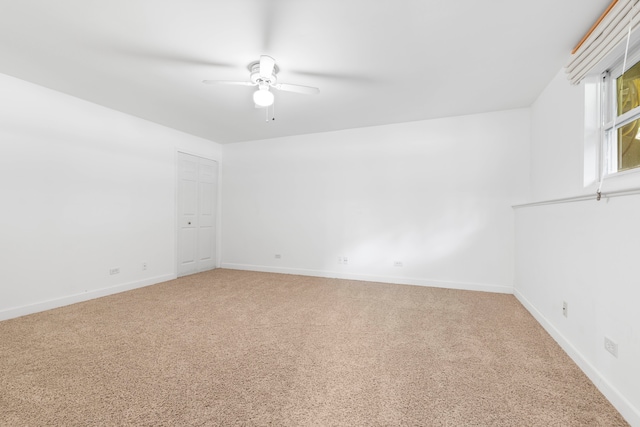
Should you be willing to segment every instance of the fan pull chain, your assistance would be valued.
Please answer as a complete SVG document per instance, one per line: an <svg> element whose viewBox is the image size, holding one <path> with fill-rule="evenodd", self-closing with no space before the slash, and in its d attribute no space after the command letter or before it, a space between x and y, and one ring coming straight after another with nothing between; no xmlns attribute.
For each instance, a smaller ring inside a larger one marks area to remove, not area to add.
<svg viewBox="0 0 640 427"><path fill-rule="evenodd" d="M275 100L274 102L271 106L271 121L275 121ZM265 116L265 120L266 122L270 122L269 117L269 111L270 107L266 107Z"/></svg>

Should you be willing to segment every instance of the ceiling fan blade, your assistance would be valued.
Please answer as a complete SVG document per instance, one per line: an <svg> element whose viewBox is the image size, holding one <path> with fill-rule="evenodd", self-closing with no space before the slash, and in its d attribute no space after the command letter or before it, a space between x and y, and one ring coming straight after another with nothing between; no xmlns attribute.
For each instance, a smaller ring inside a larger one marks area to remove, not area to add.
<svg viewBox="0 0 640 427"><path fill-rule="evenodd" d="M260 58L260 76L265 79L269 79L272 75L274 70L275 64L275 60L269 56L263 54Z"/></svg>
<svg viewBox="0 0 640 427"><path fill-rule="evenodd" d="M318 88L306 86L281 83L279 84L275 84L274 87L279 90L298 93L312 95L319 94L320 90Z"/></svg>
<svg viewBox="0 0 640 427"><path fill-rule="evenodd" d="M188 53L174 49L168 49L158 48L148 45L138 45L129 43L120 45L118 44L92 43L92 48L110 55L114 55L138 62L151 62L170 63L187 66L217 67L236 68L236 64L214 60L215 59L207 59L207 55L199 55L196 53Z"/></svg>
<svg viewBox="0 0 640 427"><path fill-rule="evenodd" d="M298 70L288 70L294 73L300 75L312 77L316 77L341 81L357 83L375 83L376 81L369 76L362 74L337 73L325 72L317 72Z"/></svg>
<svg viewBox="0 0 640 427"><path fill-rule="evenodd" d="M219 84L234 85L251 86L255 86L256 84L252 82L242 81L233 81L213 80L203 80L202 83L207 84Z"/></svg>

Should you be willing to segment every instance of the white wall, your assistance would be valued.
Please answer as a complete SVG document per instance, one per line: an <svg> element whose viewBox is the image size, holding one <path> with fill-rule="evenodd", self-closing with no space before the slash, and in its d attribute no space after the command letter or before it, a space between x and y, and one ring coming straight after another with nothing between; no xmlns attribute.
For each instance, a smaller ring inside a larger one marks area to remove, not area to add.
<svg viewBox="0 0 640 427"><path fill-rule="evenodd" d="M494 113L224 145L222 213L223 221L223 267L472 289L512 292L514 256L514 215L510 206L526 197L528 181L530 119L528 108ZM348 265L338 264L338 256L348 256ZM394 267L394 261L401 261L404 267Z"/></svg>
<svg viewBox="0 0 640 427"><path fill-rule="evenodd" d="M584 113L583 88L568 84L564 73L559 73L546 88L545 94L552 94L559 101L551 100L545 101L544 95L532 107L531 148L531 191L533 200L541 200L573 196L585 193L582 189L583 178L582 174L583 160Z"/></svg>
<svg viewBox="0 0 640 427"><path fill-rule="evenodd" d="M0 319L7 318L173 278L176 273L175 214L175 159L177 150L215 159L220 157L220 145L0 74L0 228ZM108 269L119 266L120 275L108 275ZM142 271L142 262L148 262L148 270Z"/></svg>
<svg viewBox="0 0 640 427"><path fill-rule="evenodd" d="M637 225L640 209L640 195L597 201L593 201L559 204L516 209L516 271L515 294L584 370L632 425L640 425L640 281L637 268L640 243L640 229ZM570 86L561 71L532 106L531 168L533 201L584 194L595 194L595 187L583 188L584 124L585 99L583 86ZM640 173L606 181L602 191L640 186ZM619 344L619 357L615 358L604 350L605 335ZM562 301L569 303L568 318L562 316Z"/></svg>

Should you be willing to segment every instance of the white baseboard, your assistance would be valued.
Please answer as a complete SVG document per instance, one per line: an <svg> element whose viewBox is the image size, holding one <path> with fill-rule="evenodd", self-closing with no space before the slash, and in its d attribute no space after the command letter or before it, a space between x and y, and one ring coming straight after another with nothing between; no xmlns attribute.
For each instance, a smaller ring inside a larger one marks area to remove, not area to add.
<svg viewBox="0 0 640 427"><path fill-rule="evenodd" d="M229 263L222 263L221 268L240 270L266 272L297 275L355 280L406 285L412 285L465 290L512 294L514 289L510 286L472 283L440 281L400 276L380 276L329 271L265 266Z"/></svg>
<svg viewBox="0 0 640 427"><path fill-rule="evenodd" d="M35 313L61 307L68 305L93 299L118 293L143 287L156 284L162 282L175 279L176 275L168 274L117 285L62 297L11 308L0 310L0 321Z"/></svg>
<svg viewBox="0 0 640 427"><path fill-rule="evenodd" d="M516 289L514 289L514 295L541 325L554 339L602 393L629 423L633 426L640 426L640 411L636 408L613 386L609 382L573 345L541 312Z"/></svg>

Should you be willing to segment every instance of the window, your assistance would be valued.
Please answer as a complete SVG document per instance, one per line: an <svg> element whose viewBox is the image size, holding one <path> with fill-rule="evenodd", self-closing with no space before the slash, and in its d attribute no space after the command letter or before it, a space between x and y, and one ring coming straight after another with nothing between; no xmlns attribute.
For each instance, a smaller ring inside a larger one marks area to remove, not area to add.
<svg viewBox="0 0 640 427"><path fill-rule="evenodd" d="M614 0L574 50L565 68L569 81L573 84L584 83L584 123L585 127L584 144L583 183L584 187L597 186L599 193L607 176L634 176L617 180L617 186L623 186L630 182L637 182L640 175L640 55L640 0Z"/></svg>
<svg viewBox="0 0 640 427"><path fill-rule="evenodd" d="M634 57L631 66L626 66L623 74L623 62L619 63L608 72L603 75L603 94L602 99L604 103L601 110L603 115L602 161L603 172L608 175L640 167L640 58Z"/></svg>

